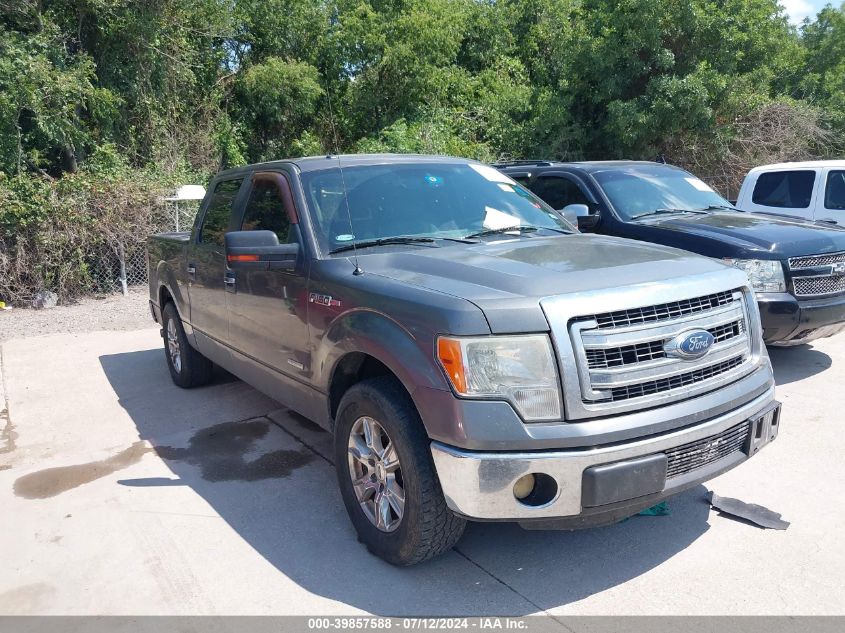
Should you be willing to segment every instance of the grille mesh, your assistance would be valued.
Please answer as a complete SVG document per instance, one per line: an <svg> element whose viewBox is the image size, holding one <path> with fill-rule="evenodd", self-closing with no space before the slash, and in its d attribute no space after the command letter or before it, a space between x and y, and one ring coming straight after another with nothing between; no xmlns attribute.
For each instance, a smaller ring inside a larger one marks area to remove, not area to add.
<svg viewBox="0 0 845 633"><path fill-rule="evenodd" d="M799 296L824 295L835 294L845 292L845 276L815 276L813 277L794 277L793 280L795 294Z"/></svg>
<svg viewBox="0 0 845 633"><path fill-rule="evenodd" d="M708 331L714 336L716 343L727 340L739 335L743 330L742 321L737 321L730 323L712 328Z"/></svg>
<svg viewBox="0 0 845 633"><path fill-rule="evenodd" d="M831 254L789 258L789 265L791 269L797 269L828 265L841 262L845 262L845 252Z"/></svg>
<svg viewBox="0 0 845 633"><path fill-rule="evenodd" d="M743 358L739 356L719 363L681 374L662 379L624 386L611 389L611 401L617 401L650 395L686 386L690 386L726 372L742 364Z"/></svg>
<svg viewBox="0 0 845 633"><path fill-rule="evenodd" d="M586 353L589 369L603 369L640 363L667 357L663 347L668 339L660 339L643 343L612 348L598 349L587 349ZM739 335L743 332L742 320L715 327L708 330L714 337L716 344Z"/></svg>
<svg viewBox="0 0 845 633"><path fill-rule="evenodd" d="M607 368L639 363L647 361L667 357L663 348L664 339L639 344L607 349L594 349L586 351L589 369Z"/></svg>
<svg viewBox="0 0 845 633"><path fill-rule="evenodd" d="M668 458L667 479L685 474L714 462L742 449L748 435L750 426L747 420L718 434L665 451Z"/></svg>
<svg viewBox="0 0 845 633"><path fill-rule="evenodd" d="M578 320L596 320L600 329L613 328L672 319L709 310L734 302L733 291L724 291L722 292L680 301L638 308L602 313L579 318Z"/></svg>

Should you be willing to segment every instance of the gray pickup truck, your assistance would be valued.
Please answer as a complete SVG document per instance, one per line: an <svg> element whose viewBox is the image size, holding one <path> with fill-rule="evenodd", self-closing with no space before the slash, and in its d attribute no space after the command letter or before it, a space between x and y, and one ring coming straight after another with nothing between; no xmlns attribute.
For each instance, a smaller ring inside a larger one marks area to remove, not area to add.
<svg viewBox="0 0 845 633"><path fill-rule="evenodd" d="M333 433L336 469L342 496L359 538L373 553L394 564L414 564L448 550L460 538L467 520L514 521L533 529L570 529L612 523L736 466L777 436L779 417L771 366L763 345L757 304L744 272L676 249L604 236L579 234L542 201L498 170L469 160L424 156L362 155L277 161L221 172L212 180L191 232L159 234L149 240L150 311L162 327L167 365L175 384L189 388L209 382L215 363Z"/></svg>

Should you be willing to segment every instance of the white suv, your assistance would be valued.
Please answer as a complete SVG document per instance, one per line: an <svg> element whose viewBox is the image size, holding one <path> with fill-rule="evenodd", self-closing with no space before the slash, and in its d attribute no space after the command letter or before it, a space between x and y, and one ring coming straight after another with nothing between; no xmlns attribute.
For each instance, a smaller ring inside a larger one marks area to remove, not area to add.
<svg viewBox="0 0 845 633"><path fill-rule="evenodd" d="M780 163L756 167L749 172L741 187L736 204L742 210L797 216L811 220L832 220L845 227L845 160Z"/></svg>

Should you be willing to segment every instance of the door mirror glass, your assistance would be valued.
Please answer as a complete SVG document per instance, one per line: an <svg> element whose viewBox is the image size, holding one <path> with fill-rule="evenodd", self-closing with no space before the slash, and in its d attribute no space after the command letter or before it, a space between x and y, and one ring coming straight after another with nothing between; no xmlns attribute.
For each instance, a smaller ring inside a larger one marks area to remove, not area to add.
<svg viewBox="0 0 845 633"><path fill-rule="evenodd" d="M274 231L266 230L231 231L225 235L226 257L229 269L266 270L291 270L295 268L299 250L299 243L293 243L279 244L278 237Z"/></svg>
<svg viewBox="0 0 845 633"><path fill-rule="evenodd" d="M586 217L592 214L591 213L589 207L585 204L571 204L564 207L563 212L576 218Z"/></svg>
<svg viewBox="0 0 845 633"><path fill-rule="evenodd" d="M577 225L579 229L586 229L593 228L598 222L599 217L597 213L586 204L571 204L564 207L561 211L566 219Z"/></svg>

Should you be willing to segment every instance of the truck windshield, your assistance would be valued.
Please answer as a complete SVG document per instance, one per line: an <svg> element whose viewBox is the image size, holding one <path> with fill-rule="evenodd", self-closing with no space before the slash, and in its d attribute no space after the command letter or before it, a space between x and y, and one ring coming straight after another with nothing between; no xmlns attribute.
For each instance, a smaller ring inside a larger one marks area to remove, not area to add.
<svg viewBox="0 0 845 633"><path fill-rule="evenodd" d="M728 201L723 198L704 182L687 172L673 168L657 165L595 172L593 175L604 191L614 208L624 221L656 213L689 212L715 210L721 208L733 209Z"/></svg>
<svg viewBox="0 0 845 633"><path fill-rule="evenodd" d="M338 168L302 173L301 178L321 249L330 252L354 244L378 245L397 242L388 238L423 238L461 240L512 232L514 236L532 234L546 230L558 232L575 232L566 221L533 194L494 168L474 163L426 162L343 167L343 181ZM344 198L344 183L347 193L349 213Z"/></svg>

